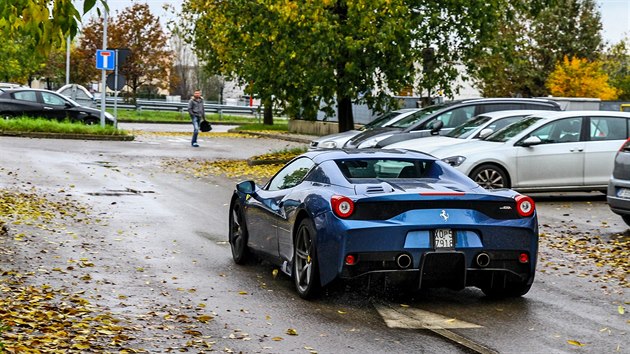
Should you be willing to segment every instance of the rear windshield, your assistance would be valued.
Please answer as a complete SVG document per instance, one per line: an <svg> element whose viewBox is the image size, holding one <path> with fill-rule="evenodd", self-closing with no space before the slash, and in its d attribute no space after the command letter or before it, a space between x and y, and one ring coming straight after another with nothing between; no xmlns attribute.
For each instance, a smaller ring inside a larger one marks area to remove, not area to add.
<svg viewBox="0 0 630 354"><path fill-rule="evenodd" d="M390 179L413 178L438 178L443 174L443 170L435 161L431 160L401 159L347 159L335 161L342 173L348 180L359 179Z"/></svg>

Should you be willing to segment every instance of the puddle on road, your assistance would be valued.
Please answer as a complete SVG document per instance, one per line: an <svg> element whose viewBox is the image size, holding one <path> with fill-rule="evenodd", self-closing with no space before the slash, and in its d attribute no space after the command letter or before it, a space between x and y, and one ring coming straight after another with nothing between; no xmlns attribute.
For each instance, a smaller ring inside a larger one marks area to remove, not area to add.
<svg viewBox="0 0 630 354"><path fill-rule="evenodd" d="M103 167L108 168L113 168L118 167L109 161L95 161L93 162L82 162L82 164L90 165L94 165Z"/></svg>
<svg viewBox="0 0 630 354"><path fill-rule="evenodd" d="M102 192L90 192L86 193L86 194L94 196L129 196L147 194L152 194L156 192L154 191L143 191L130 188L127 188L123 190L115 190L109 189Z"/></svg>

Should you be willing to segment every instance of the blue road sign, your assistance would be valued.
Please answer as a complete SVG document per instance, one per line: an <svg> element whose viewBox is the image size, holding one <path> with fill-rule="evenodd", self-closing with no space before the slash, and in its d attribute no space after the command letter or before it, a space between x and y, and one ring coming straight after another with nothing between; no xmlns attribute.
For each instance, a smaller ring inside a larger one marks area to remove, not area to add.
<svg viewBox="0 0 630 354"><path fill-rule="evenodd" d="M115 54L115 50L97 50L96 55L96 68L103 70L114 70L116 62Z"/></svg>

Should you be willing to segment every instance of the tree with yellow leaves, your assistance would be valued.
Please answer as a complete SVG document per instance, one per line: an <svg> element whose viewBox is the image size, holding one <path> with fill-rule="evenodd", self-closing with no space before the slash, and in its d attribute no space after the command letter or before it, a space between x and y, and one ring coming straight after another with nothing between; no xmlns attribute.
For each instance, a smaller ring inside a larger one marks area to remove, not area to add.
<svg viewBox="0 0 630 354"><path fill-rule="evenodd" d="M596 61L590 62L584 58L572 57L570 60L566 55L562 62L557 63L554 71L551 73L546 82L546 86L553 96L566 97L592 97L599 98L603 100L613 100L617 98L621 92L617 89L609 85L609 78L602 68L602 63Z"/></svg>

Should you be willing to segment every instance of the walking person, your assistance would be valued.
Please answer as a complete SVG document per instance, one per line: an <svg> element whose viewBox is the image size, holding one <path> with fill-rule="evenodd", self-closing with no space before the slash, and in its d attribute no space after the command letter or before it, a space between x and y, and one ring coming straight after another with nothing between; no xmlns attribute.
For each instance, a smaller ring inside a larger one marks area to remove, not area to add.
<svg viewBox="0 0 630 354"><path fill-rule="evenodd" d="M190 100L188 104L188 112L191 118L193 126L193 132L191 144L194 147L199 147L197 140L198 135L200 127L200 122L205 119L204 103L201 94L201 90L196 90Z"/></svg>

